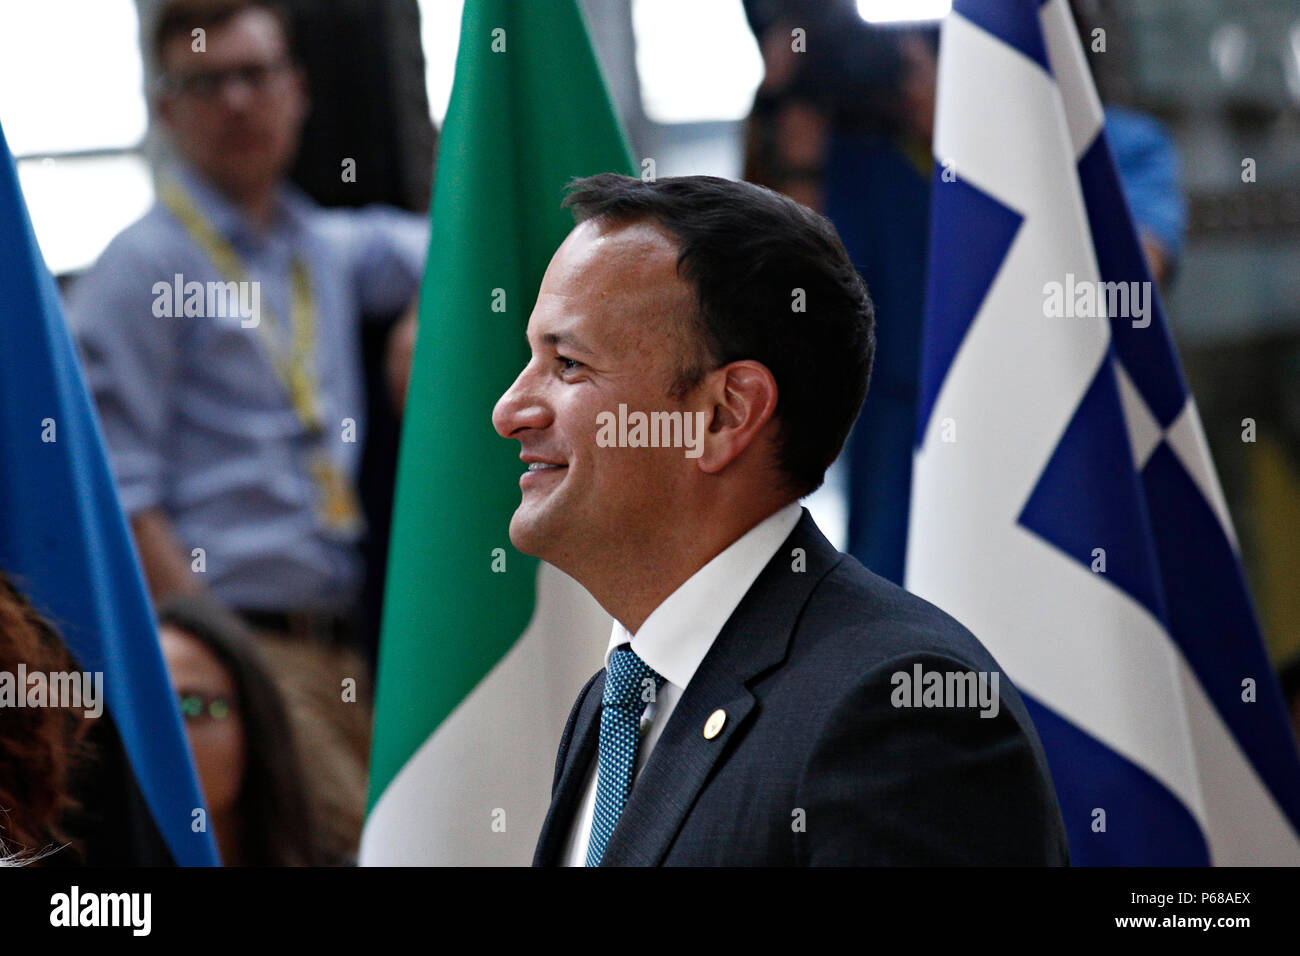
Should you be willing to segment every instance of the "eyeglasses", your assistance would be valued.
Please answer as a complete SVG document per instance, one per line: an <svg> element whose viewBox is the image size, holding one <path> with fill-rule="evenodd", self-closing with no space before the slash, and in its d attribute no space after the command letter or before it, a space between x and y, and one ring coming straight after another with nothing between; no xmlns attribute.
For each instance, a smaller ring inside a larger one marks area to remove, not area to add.
<svg viewBox="0 0 1300 956"><path fill-rule="evenodd" d="M185 74L164 76L159 85L165 93L202 100L215 98L230 81L237 81L255 93L264 93L273 82L283 76L291 66L287 57L270 63L248 63L220 70L200 71Z"/></svg>
<svg viewBox="0 0 1300 956"><path fill-rule="evenodd" d="M234 701L223 697L210 697L198 694L185 694L179 696L179 709L187 722L197 722L206 718L216 720L224 720L236 711L237 707Z"/></svg>

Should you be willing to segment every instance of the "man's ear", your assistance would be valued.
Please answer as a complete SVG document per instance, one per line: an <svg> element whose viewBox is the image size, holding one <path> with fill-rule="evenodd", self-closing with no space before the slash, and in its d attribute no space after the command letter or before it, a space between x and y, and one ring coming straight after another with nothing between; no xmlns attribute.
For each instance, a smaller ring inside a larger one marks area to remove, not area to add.
<svg viewBox="0 0 1300 956"><path fill-rule="evenodd" d="M706 379L704 395L711 408L705 412L707 424L702 437L702 448L697 464L705 473L716 474L723 470L753 443L775 414L778 398L778 389L773 375L764 364L752 360L743 360L730 363L709 373Z"/></svg>
<svg viewBox="0 0 1300 956"><path fill-rule="evenodd" d="M172 97L167 93L159 92L154 99L154 112L162 125L170 129L173 124L173 107L174 105Z"/></svg>
<svg viewBox="0 0 1300 956"><path fill-rule="evenodd" d="M310 88L306 71L303 66L295 62L292 69L292 78L299 101L300 109L299 123L301 124L311 112L312 104L310 94Z"/></svg>

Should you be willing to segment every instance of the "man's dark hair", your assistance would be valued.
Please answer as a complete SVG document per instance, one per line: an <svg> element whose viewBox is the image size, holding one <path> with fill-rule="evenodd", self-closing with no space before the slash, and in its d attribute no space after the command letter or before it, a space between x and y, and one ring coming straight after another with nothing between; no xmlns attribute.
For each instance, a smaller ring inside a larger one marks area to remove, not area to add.
<svg viewBox="0 0 1300 956"><path fill-rule="evenodd" d="M182 35L189 38L195 28L211 30L224 24L247 10L265 10L277 18L283 31L287 45L292 49L292 29L287 9L278 0L167 0L157 12L153 25L151 46L157 65L162 69L164 49L175 36Z"/></svg>
<svg viewBox="0 0 1300 956"><path fill-rule="evenodd" d="M705 360L697 360L681 370L672 392L681 396L699 383L707 371L737 360L757 360L769 369L777 384L781 466L799 497L817 489L842 447L865 398L874 352L873 307L864 282L856 272L831 222L785 196L752 184L707 176L668 177L649 182L612 173L574 180L564 202L579 223L589 220L616 226L649 220L664 229L678 243L678 272L696 288L699 307L695 335Z"/></svg>

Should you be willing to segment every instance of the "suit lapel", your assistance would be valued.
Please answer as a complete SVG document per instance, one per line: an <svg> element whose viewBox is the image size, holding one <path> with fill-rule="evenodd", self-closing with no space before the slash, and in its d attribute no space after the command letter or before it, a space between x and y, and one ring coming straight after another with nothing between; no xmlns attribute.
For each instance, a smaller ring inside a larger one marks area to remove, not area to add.
<svg viewBox="0 0 1300 956"><path fill-rule="evenodd" d="M823 537L805 508L798 525L769 562L730 617L679 700L651 756L640 773L602 859L601 865L660 865L691 808L732 737L741 733L756 703L747 685L784 660L797 618L817 583L844 557ZM727 715L721 731L712 740L704 737L705 722L719 708ZM600 695L592 693L597 704L592 715L599 712ZM588 728L594 748L599 737Z"/></svg>
<svg viewBox="0 0 1300 956"><path fill-rule="evenodd" d="M605 679L603 670L589 683L584 696L578 705L578 711L571 735L567 742L568 751L539 838L533 862L533 866L551 866L563 864L560 858L570 826L574 823L578 800L581 796L587 772L598 751L599 731L599 717Z"/></svg>

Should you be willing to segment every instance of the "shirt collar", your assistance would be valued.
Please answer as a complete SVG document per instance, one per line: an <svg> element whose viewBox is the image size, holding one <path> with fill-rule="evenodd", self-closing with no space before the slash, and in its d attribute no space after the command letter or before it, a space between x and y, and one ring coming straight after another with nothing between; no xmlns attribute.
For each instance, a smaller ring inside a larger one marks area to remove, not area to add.
<svg viewBox="0 0 1300 956"><path fill-rule="evenodd" d="M223 239L240 248L252 248L288 239L300 231L305 221L306 209L311 203L304 194L290 183L282 182L276 189L277 210L269 232L263 233L254 228L240 208L230 200L209 180L190 164L179 161L172 171L172 176L184 189L210 224Z"/></svg>
<svg viewBox="0 0 1300 956"><path fill-rule="evenodd" d="M680 690L686 687L727 621L762 570L796 526L803 510L796 500L757 524L702 567L657 607L633 636L615 619L605 658L606 667L616 648L630 643L633 651L649 666Z"/></svg>

